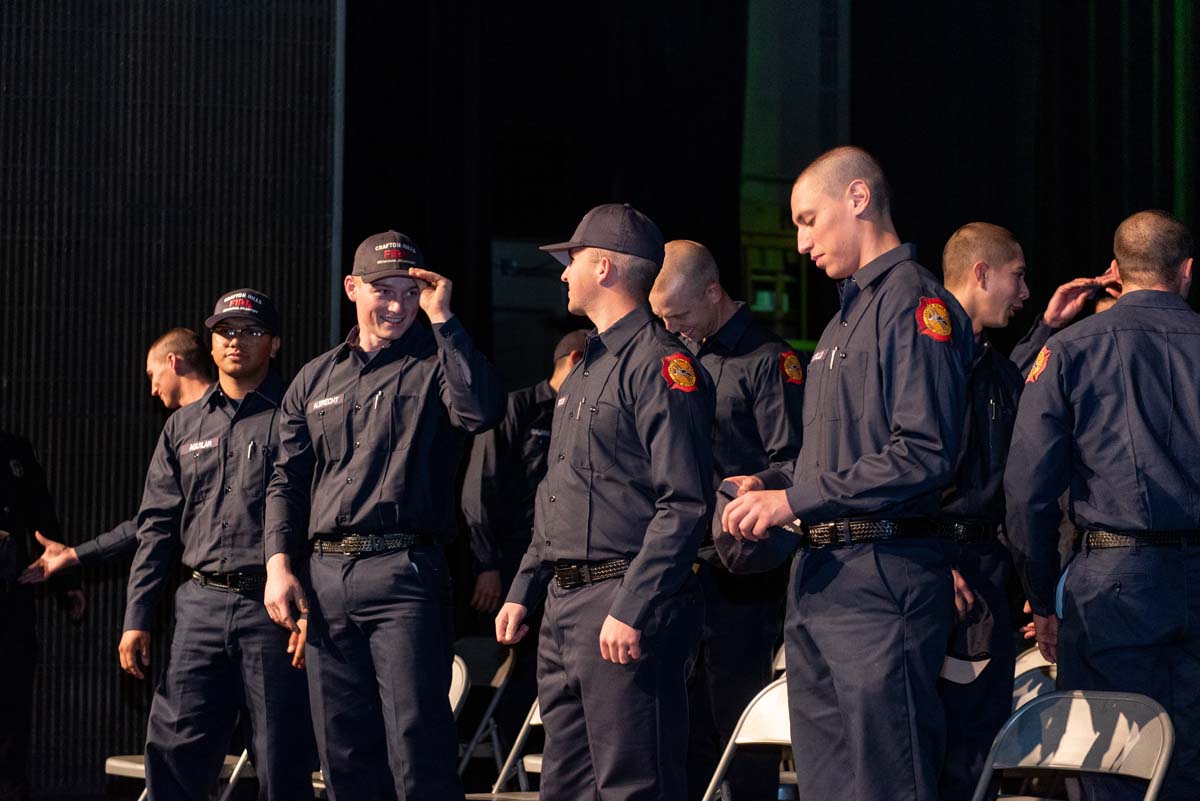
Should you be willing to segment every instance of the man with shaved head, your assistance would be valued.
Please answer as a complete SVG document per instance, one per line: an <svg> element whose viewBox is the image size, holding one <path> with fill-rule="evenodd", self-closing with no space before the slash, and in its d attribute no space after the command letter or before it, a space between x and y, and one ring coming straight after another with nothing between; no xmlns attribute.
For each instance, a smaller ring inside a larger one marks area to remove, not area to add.
<svg viewBox="0 0 1200 801"><path fill-rule="evenodd" d="M804 535L792 568L784 632L793 744L800 798L925 801L936 799L946 731L936 688L954 613L951 573L936 524L943 488L952 480L959 451L973 338L966 314L938 280L915 261L915 246L902 244L891 219L889 190L878 163L862 149L843 146L818 158L797 179L790 198L799 251L839 284L842 303L818 341L805 380L803 447L791 475L777 469L735 478L742 494L727 505L721 522L725 531L748 540L792 536L774 527L798 521Z"/></svg>
<svg viewBox="0 0 1200 801"><path fill-rule="evenodd" d="M173 411L202 397L213 383L211 358L196 332L188 328L176 327L167 331L152 343L146 356L146 373L152 397L157 397L168 411ZM44 548L43 554L23 571L19 580L23 583L38 583L46 580L58 572L78 565L89 566L134 553L137 548L137 518L130 518L112 529L76 546L70 546L37 533L37 540Z"/></svg>
<svg viewBox="0 0 1200 801"><path fill-rule="evenodd" d="M670 330L682 336L714 381L717 409L712 428L713 491L725 476L752 474L794 462L801 445L804 372L798 355L786 343L757 322L746 305L734 301L721 286L717 265L708 249L695 241L679 240L666 243L663 267L649 296L652 309ZM787 574L784 565L765 575L735 576L726 569L716 554L710 532L700 549L697 571L705 601L705 618L699 650L689 680L688 798L700 799L746 703L771 680L774 648L779 636ZM748 752L736 759L727 777L735 798L766 798L772 795L778 780L772 767L778 756Z"/></svg>
<svg viewBox="0 0 1200 801"><path fill-rule="evenodd" d="M1124 288L1114 306L1050 337L1028 375L1016 422L1005 478L1008 532L1033 613L1037 642L1046 658L1057 662L1060 689L1131 691L1153 697L1170 713L1177 742L1161 798L1193 798L1200 794L1200 476L1200 320L1185 300L1193 277L1193 236L1185 226L1165 211L1150 210L1131 215L1115 231L1113 268ZM1076 555L1061 578L1057 548L1060 494L1069 488L1071 516L1079 530ZM1092 798L1141 797L1144 788L1118 779L1083 779Z"/></svg>

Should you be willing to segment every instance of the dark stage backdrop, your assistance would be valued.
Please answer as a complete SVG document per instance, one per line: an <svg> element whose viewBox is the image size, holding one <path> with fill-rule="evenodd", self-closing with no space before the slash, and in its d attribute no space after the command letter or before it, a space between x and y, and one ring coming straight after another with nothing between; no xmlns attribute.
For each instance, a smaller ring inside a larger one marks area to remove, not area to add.
<svg viewBox="0 0 1200 801"><path fill-rule="evenodd" d="M165 416L143 376L145 351L156 335L177 324L198 329L220 291L249 285L271 293L282 308L285 342L280 366L287 376L329 342L329 269L331 238L335 5L325 0L214 2L11 0L0 5L0 423L32 438L45 462L69 538L78 542L136 512L144 470ZM102 789L104 755L141 750L151 686L122 677L114 650L121 632L127 566L123 564L89 572L84 579L90 606L81 627L72 627L52 603L41 604L42 663L37 682L33 750L34 785L41 793L82 794ZM161 624L155 633L154 667L162 669L167 631Z"/></svg>

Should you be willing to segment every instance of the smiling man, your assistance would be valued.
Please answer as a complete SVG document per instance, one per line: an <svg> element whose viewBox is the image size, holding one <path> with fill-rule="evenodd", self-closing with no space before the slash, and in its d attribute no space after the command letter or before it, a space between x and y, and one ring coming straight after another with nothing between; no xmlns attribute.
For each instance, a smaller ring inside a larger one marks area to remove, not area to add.
<svg viewBox="0 0 1200 801"><path fill-rule="evenodd" d="M263 497L277 451L276 419L285 384L269 367L280 346L278 318L272 299L254 289L239 289L221 296L206 323L211 332L212 355L218 369L218 384L168 419L149 467L139 516L138 547L129 578L124 630L118 647L122 669L140 680L148 663L152 625L159 596L172 574L180 551L188 580L178 587L175 599L175 626L170 659L151 706L146 744L146 777L150 798L202 800L219 773L240 706L249 707L253 736L251 745L262 799L296 799L311 793L311 736L303 675L293 667L291 654L303 648L302 636L281 631L263 610Z"/></svg>
<svg viewBox="0 0 1200 801"><path fill-rule="evenodd" d="M793 744L801 798L916 801L936 800L945 733L936 686L953 615L951 574L934 522L944 486L951 480L959 449L972 340L969 322L958 303L915 259L915 247L902 244L892 224L888 187L878 163L860 148L842 147L820 156L796 180L790 201L799 250L840 285L841 305L819 340L805 379L803 447L791 477L776 469L736 479L742 493L728 504L721 520L725 531L754 541L768 536L768 528L800 519L806 538L793 564L784 634Z"/></svg>
<svg viewBox="0 0 1200 801"><path fill-rule="evenodd" d="M455 474L466 435L495 426L505 412L505 395L494 371L450 309L452 281L427 269L416 242L396 230L368 236L356 250L352 274L344 278L345 295L355 304L357 324L344 343L305 365L287 391L281 410L279 458L267 500L267 609L278 624L295 630L298 614L310 613L308 671L314 725L330 799L462 799L463 791L457 773L457 737L448 699L451 663L448 569L442 547L453 536L456 523ZM420 310L430 318L432 330L417 321Z"/></svg>

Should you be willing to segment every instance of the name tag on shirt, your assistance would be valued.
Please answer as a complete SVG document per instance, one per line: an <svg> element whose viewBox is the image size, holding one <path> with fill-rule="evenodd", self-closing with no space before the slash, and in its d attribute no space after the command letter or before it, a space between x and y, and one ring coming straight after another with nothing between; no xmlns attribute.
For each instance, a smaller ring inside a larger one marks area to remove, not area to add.
<svg viewBox="0 0 1200 801"><path fill-rule="evenodd" d="M551 431L547 429L533 428L530 432L531 437L548 439L551 435Z"/></svg>
<svg viewBox="0 0 1200 801"><path fill-rule="evenodd" d="M324 408L341 404L344 397L342 393L334 396L328 397L314 401L309 406L309 412L317 411Z"/></svg>
<svg viewBox="0 0 1200 801"><path fill-rule="evenodd" d="M190 443L185 446L185 452L189 454L197 453L197 452L214 448L219 441L219 437L214 437Z"/></svg>

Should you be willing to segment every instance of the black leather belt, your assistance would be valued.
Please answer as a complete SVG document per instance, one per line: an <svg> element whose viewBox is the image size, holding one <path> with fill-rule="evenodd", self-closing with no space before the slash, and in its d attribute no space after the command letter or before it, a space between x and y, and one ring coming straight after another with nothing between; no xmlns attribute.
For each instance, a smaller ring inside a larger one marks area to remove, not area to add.
<svg viewBox="0 0 1200 801"><path fill-rule="evenodd" d="M897 539L929 537L936 536L932 521L922 518L891 520L845 519L804 526L807 547L818 548L886 541Z"/></svg>
<svg viewBox="0 0 1200 801"><path fill-rule="evenodd" d="M236 572L222 573L204 572L194 569L191 571L193 580L203 587L242 594L252 594L261 592L265 588L266 578L265 573L244 573Z"/></svg>
<svg viewBox="0 0 1200 801"><path fill-rule="evenodd" d="M1103 530L1088 530L1079 532L1078 543L1087 549L1099 549L1125 547L1161 547L1200 546L1200 531L1194 530L1122 532L1115 532Z"/></svg>
<svg viewBox="0 0 1200 801"><path fill-rule="evenodd" d="M573 589L620 577L626 573L629 567L628 560L621 558L601 561L568 563L562 562L553 564L554 579L561 590Z"/></svg>
<svg viewBox="0 0 1200 801"><path fill-rule="evenodd" d="M433 538L423 535L396 532L394 533L362 535L355 534L333 535L318 535L313 544L314 551L321 554L356 555L406 549L434 544Z"/></svg>
<svg viewBox="0 0 1200 801"><path fill-rule="evenodd" d="M939 520L934 524L934 534L937 538L960 543L980 543L992 541L996 536L996 530L994 526L990 526L980 523L968 523Z"/></svg>

